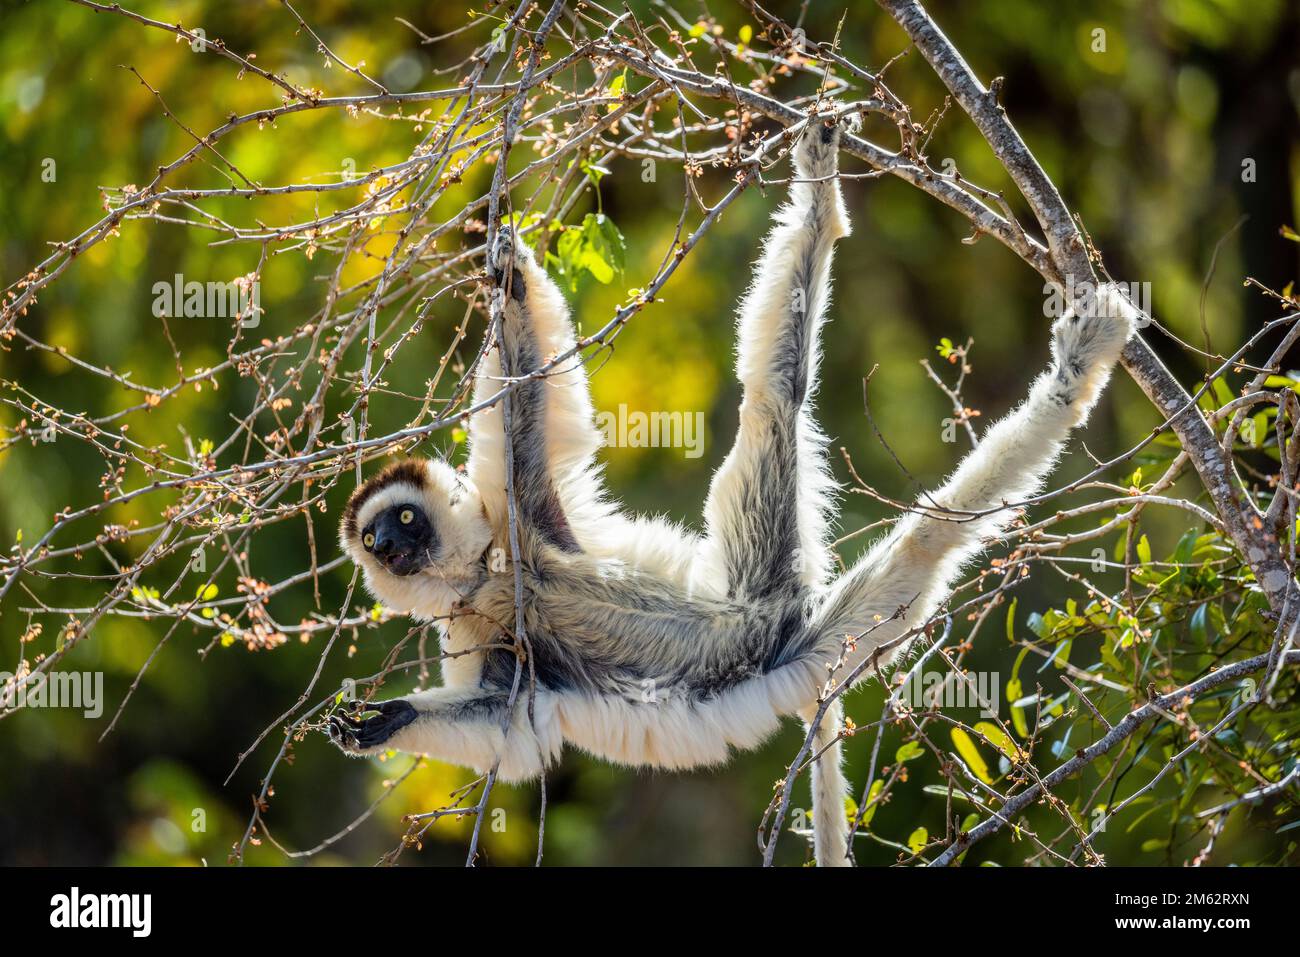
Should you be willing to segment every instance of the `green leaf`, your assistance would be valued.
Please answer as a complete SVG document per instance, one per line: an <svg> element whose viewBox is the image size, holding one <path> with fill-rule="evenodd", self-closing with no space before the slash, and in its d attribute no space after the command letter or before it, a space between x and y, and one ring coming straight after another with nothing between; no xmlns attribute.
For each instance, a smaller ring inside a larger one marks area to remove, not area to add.
<svg viewBox="0 0 1300 957"><path fill-rule="evenodd" d="M606 167L593 163L584 160L580 165L580 168L592 184L598 186L601 180L611 171Z"/></svg>
<svg viewBox="0 0 1300 957"><path fill-rule="evenodd" d="M861 827L866 827L870 823L879 807L877 800L883 788L884 780L878 779L873 782L868 794L867 806L862 816Z"/></svg>
<svg viewBox="0 0 1300 957"><path fill-rule="evenodd" d="M915 741L911 741L904 744L896 750L895 759L895 763L904 763L922 755L924 752L922 745Z"/></svg>
<svg viewBox="0 0 1300 957"><path fill-rule="evenodd" d="M909 837L907 841L907 845L914 855L919 854L928 842L928 830L924 827L918 827Z"/></svg>
<svg viewBox="0 0 1300 957"><path fill-rule="evenodd" d="M950 731L951 737L959 755L974 774L986 784L992 784L992 779L988 766L970 736L961 728L953 727Z"/></svg>
<svg viewBox="0 0 1300 957"><path fill-rule="evenodd" d="M556 263L558 271L571 292L576 292L581 278L586 275L603 284L609 284L623 271L625 259L625 239L611 219L602 213L587 213L581 225L566 228L558 240Z"/></svg>
<svg viewBox="0 0 1300 957"><path fill-rule="evenodd" d="M1210 640L1207 626L1208 610L1208 605L1200 605L1191 617L1190 628L1192 636L1202 645L1208 644Z"/></svg>
<svg viewBox="0 0 1300 957"><path fill-rule="evenodd" d="M1099 651L1103 661L1113 672L1123 672L1124 669L1115 652L1115 647L1119 646L1121 638L1115 638L1113 642L1109 640L1102 642Z"/></svg>
<svg viewBox="0 0 1300 957"><path fill-rule="evenodd" d="M1013 704L1010 709L1013 723L1017 734L1024 738L1029 738L1029 730L1027 718L1024 711L1024 708Z"/></svg>
<svg viewBox="0 0 1300 957"><path fill-rule="evenodd" d="M1200 537L1200 527L1194 527L1185 532L1176 546L1173 557L1174 562L1180 564L1191 564L1193 561L1197 543Z"/></svg>
<svg viewBox="0 0 1300 957"><path fill-rule="evenodd" d="M623 72L611 82L606 91L607 96L612 97L622 97L626 91L626 67ZM612 113L618 110L621 104L612 103L606 105L606 113Z"/></svg>
<svg viewBox="0 0 1300 957"><path fill-rule="evenodd" d="M1012 705L1011 709L1013 724L1017 733L1022 737L1028 737L1029 733L1027 720L1022 707L1014 704L1023 697L1023 687L1019 675L1020 669L1029 651L1029 647L1024 647L1014 663L1011 675L1006 688L1007 699Z"/></svg>
<svg viewBox="0 0 1300 957"><path fill-rule="evenodd" d="M1064 670L1068 662L1073 639L1066 639L1056 645L1052 653L1039 671L1041 672L1046 666L1050 664L1058 670Z"/></svg>
<svg viewBox="0 0 1300 957"><path fill-rule="evenodd" d="M1150 564L1152 560L1152 550L1148 538L1144 533L1140 538L1136 546L1136 554L1139 560L1143 564Z"/></svg>
<svg viewBox="0 0 1300 957"><path fill-rule="evenodd" d="M1013 763L1017 762L1020 756L1016 745L1001 728L989 721L982 721L975 724L974 729L985 737L993 746L997 748Z"/></svg>
<svg viewBox="0 0 1300 957"><path fill-rule="evenodd" d="M1251 435L1251 444L1253 448L1260 448L1263 444L1269 430L1269 415L1265 412L1261 412L1252 418L1253 427Z"/></svg>
<svg viewBox="0 0 1300 957"><path fill-rule="evenodd" d="M1221 405L1226 405L1232 402L1235 397L1233 393L1221 377L1216 377L1212 382L1211 386L1215 397Z"/></svg>

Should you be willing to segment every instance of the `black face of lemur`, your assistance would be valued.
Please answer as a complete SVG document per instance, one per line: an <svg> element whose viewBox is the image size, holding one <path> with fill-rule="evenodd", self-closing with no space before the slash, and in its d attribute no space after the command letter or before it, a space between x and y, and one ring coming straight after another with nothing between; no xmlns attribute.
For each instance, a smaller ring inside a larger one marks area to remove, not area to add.
<svg viewBox="0 0 1300 957"><path fill-rule="evenodd" d="M414 504L397 504L378 514L362 532L362 544L390 573L399 576L409 576L419 571L432 562L439 543L437 533L421 508Z"/></svg>

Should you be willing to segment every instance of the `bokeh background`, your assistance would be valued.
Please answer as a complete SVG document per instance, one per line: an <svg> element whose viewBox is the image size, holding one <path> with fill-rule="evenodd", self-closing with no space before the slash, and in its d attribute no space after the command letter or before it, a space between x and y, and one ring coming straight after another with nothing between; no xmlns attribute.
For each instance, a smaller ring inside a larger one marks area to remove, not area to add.
<svg viewBox="0 0 1300 957"><path fill-rule="evenodd" d="M1300 11L1286 0L1124 0L1047 4L1032 0L931 4L932 11L983 79L1006 77L1002 102L1086 226L1117 279L1151 281L1155 316L1180 338L1223 349L1276 313L1242 278L1281 288L1297 274L1297 247L1278 232L1300 219ZM254 654L238 644L198 657L211 635L180 630L162 650L112 735L98 736L166 625L110 616L61 666L106 672L107 712L98 721L53 711L19 713L0 722L0 864L220 864L241 834L278 733L223 786L238 754L302 692L320 654L319 640ZM855 233L839 247L820 407L826 429L882 491L906 496L907 481L872 435L862 409L862 378L872 367L872 416L910 472L932 482L953 466L965 446L940 440L949 405L920 368L942 338L975 341L966 398L985 422L1010 407L1048 356L1041 279L993 239L965 246L966 222L905 184L887 178L846 183ZM197 56L166 34L69 3L0 1L0 269L5 285L101 216L99 186L143 183L190 144L123 64L135 65L191 129L211 129L231 113L269 105L264 83L215 56ZM658 304L634 318L593 383L598 408L705 412L704 455L689 459L681 449L606 449L610 486L630 506L695 523L711 472L727 451L736 419L731 310L780 189L746 192L678 271ZM614 768L570 752L549 777L545 859L552 864L755 864L757 821L803 733L792 723L766 746L721 770L675 775ZM150 308L152 283L179 273L233 277L256 266L249 246L211 247L199 231L127 223L118 239L98 245L45 293L23 323L42 339L149 383L175 376ZM336 51L401 89L442 85L440 57L482 41L486 26L430 54L397 15L432 36L466 24L466 5L320 1L301 11ZM348 761L315 735L279 770L267 822L284 847L307 848L349 823L410 760L402 755L383 764ZM228 157L265 182L302 182L353 157L359 170L405 157L410 136L367 117L342 122L335 112L283 118L272 136L249 130L225 142ZM658 267L681 209L678 170L644 184L637 164L621 161L600 184L603 208L627 236L627 271L615 284L580 288L575 313L589 331ZM264 1L139 3L141 14L198 25L298 82L340 93L358 89L337 67L331 71L280 5ZM102 465L82 444L16 445L0 457L0 543L43 533L56 509L95 500ZM402 814L439 807L469 773L428 761L375 815L313 863L372 863L400 841ZM128 399L59 358L0 342L0 373L72 408L101 414ZM1101 458L1131 446L1159 420L1136 386L1121 374L1060 472L1066 477L1087 470L1080 442ZM907 46L901 32L870 2L810 5L808 35L830 38L843 14L842 43L850 59L877 67ZM281 256L263 280L264 333L284 332L317 307L319 263ZM485 862L530 863L536 843L537 787L497 787L492 806L504 809L505 830L484 829ZM134 427L162 442L221 429L248 396L207 390ZM1015 192L972 126L953 110L929 148L982 186ZM927 755L872 826L903 837L918 823L942 833L943 800L920 790L936 773ZM323 682L371 673L406 629L399 620L358 635L351 649L330 659ZM454 305L435 315L393 374L394 383L421 383L461 314ZM1160 823L1111 831L1098 844L1112 864L1159 864L1183 859L1182 848L1143 848ZM942 89L915 52L891 68L891 84L921 118L942 105ZM302 524L266 532L254 561L270 581L305 567ZM1277 860L1287 855L1269 830L1242 818L1219 841L1231 859ZM470 820L440 822L403 864L461 862ZM16 589L0 607L0 670L14 666L33 601ZM189 363L207 365L224 355L227 331L196 322L174 330ZM1205 365L1153 331L1148 337L1185 382L1196 382ZM1059 600L1061 582L1040 575L1018 594L1022 612ZM865 496L846 495L839 528L853 530L884 514ZM60 581L49 604L94 604L96 583ZM1021 852L1005 835L977 847L970 859L1014 864ZM277 599L277 616L291 622L313 607L309 589ZM1178 539L1180 518L1152 516L1145 531L1164 548ZM736 4L711 10L732 37L753 20ZM865 723L879 714L879 690L853 695L848 708ZM861 786L869 740L848 746L848 775ZM341 603L348 576L342 569L323 582L325 607ZM287 864L287 858L265 840L248 853L249 864ZM480 195L491 170L479 170L443 203ZM788 864L807 859L802 840L786 835L778 858ZM862 841L859 860L889 864L897 851ZM706 170L699 187L713 201L723 193L726 173ZM220 186L213 170L197 166L183 182ZM150 504L123 507L118 519L147 517ZM194 808L206 810L207 831L190 828ZM54 183L40 178L46 158L58 164ZM2 408L0 430L8 434L18 416ZM1094 30L1105 30L1106 51L1093 50ZM972 665L1002 667L992 651Z"/></svg>

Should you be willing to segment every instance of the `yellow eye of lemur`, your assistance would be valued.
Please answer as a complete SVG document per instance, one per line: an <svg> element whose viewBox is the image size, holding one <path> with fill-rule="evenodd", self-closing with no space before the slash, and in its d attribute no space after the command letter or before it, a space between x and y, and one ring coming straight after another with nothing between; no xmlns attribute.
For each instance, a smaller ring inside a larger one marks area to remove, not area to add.
<svg viewBox="0 0 1300 957"><path fill-rule="evenodd" d="M414 512L410 509L406 509L401 512L399 517L402 524L410 524L414 519Z"/></svg>
<svg viewBox="0 0 1300 957"><path fill-rule="evenodd" d="M366 533L363 537L363 544L368 549L372 548L375 542L375 535L372 533Z"/></svg>

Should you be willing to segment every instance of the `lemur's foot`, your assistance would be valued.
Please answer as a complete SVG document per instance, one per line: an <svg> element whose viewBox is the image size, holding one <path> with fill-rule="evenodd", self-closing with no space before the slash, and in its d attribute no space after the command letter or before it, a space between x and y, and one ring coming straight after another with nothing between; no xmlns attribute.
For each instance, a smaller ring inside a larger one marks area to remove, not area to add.
<svg viewBox="0 0 1300 957"><path fill-rule="evenodd" d="M526 248L518 241L512 226L502 223L497 231L495 241L488 258L488 268L498 287L507 290L510 296L520 303L524 300L526 293L526 284L522 273L518 267L529 254ZM511 270L508 280L506 273L507 268Z"/></svg>
<svg viewBox="0 0 1300 957"><path fill-rule="evenodd" d="M329 720L329 737L342 750L348 753L360 755L380 749L400 730L414 721L418 713L410 703L400 698L388 701L363 705L361 711L378 711L378 716L359 720L346 714L333 714Z"/></svg>
<svg viewBox="0 0 1300 957"><path fill-rule="evenodd" d="M811 179L820 179L834 175L838 169L838 154L842 135L845 130L856 131L860 125L859 113L837 110L833 112L825 112L811 117L795 149L794 155L796 171L800 178Z"/></svg>
<svg viewBox="0 0 1300 957"><path fill-rule="evenodd" d="M1065 405L1081 404L1085 409L1092 404L1127 342L1135 332L1138 313L1114 284L1105 284L1098 287L1093 295L1089 296L1079 310L1069 312L1053 324L1052 348L1057 368L1054 390Z"/></svg>

